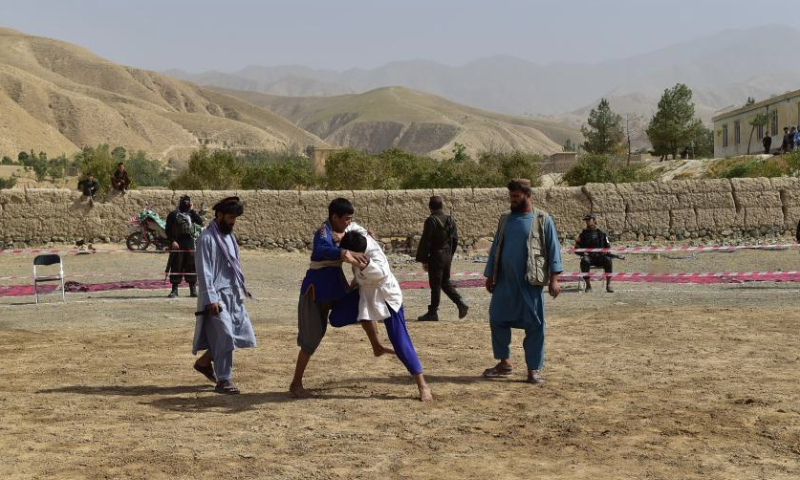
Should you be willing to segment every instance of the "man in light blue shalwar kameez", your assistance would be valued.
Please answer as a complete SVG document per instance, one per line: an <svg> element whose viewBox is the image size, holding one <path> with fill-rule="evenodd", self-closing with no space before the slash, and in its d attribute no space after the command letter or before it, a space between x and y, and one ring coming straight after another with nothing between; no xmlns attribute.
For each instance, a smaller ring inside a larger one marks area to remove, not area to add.
<svg viewBox="0 0 800 480"><path fill-rule="evenodd" d="M492 343L494 357L501 362L483 372L486 378L509 376L512 372L510 361L511 328L526 330L523 344L528 373L528 382L536 384L544 382L540 372L544 364L544 351L545 323L543 286L547 286L550 294L554 299L561 292L557 277L562 271L559 241L553 219L545 212L532 207L530 181L525 179L514 179L508 185L512 213L502 216L493 241L485 270L486 288L492 295L489 312Z"/></svg>
<svg viewBox="0 0 800 480"><path fill-rule="evenodd" d="M243 214L243 206L237 197L229 197L214 205L215 218L201 234L197 242L195 259L197 268L198 286L197 318L193 346L194 355L200 350L207 350L194 365L195 369L216 383L215 392L227 394L241 393L232 382L233 353L235 349L255 347L256 341L248 314L244 305L244 298L250 296L245 287L236 239L232 232L237 217Z"/></svg>

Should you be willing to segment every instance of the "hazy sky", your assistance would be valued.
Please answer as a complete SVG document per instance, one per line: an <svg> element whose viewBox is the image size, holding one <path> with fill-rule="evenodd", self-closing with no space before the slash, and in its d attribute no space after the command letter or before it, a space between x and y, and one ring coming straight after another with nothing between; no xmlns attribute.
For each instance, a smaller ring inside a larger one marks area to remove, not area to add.
<svg viewBox="0 0 800 480"><path fill-rule="evenodd" d="M752 0L527 0L424 0L327 0L261 1L249 0L0 0L0 24L31 34L51 37L81 45L117 63L155 70L179 68L195 72L210 69L233 71L248 65L273 65L296 64L341 70L352 67L372 68L395 60L426 59L456 66L487 55L505 54L540 63L559 61L590 63L642 53L685 40L734 28L746 28L767 24L800 25L800 1L771 0L763 5Z"/></svg>

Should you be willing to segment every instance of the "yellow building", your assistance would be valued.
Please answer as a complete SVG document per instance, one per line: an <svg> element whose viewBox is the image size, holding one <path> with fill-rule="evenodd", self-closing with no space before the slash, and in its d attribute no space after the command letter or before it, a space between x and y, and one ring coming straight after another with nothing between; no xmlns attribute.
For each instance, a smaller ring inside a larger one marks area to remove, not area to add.
<svg viewBox="0 0 800 480"><path fill-rule="evenodd" d="M750 142L750 154L764 153L763 140L764 136L770 136L772 141L770 150L773 152L781 148L784 132L784 127L800 126L800 90L796 90L755 103L730 110L713 117L714 129L714 151L715 157L728 157L748 154L748 142ZM758 114L765 114L767 121L765 126L753 128L751 124Z"/></svg>

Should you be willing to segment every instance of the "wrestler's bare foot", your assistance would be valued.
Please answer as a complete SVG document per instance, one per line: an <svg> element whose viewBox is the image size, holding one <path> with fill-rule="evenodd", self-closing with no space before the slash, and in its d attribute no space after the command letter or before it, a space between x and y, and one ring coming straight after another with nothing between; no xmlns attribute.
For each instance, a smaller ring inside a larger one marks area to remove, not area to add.
<svg viewBox="0 0 800 480"><path fill-rule="evenodd" d="M378 346L373 348L373 352L375 357L379 357L385 354L395 355L397 353L392 349L388 348L381 345Z"/></svg>
<svg viewBox="0 0 800 480"><path fill-rule="evenodd" d="M425 380L424 375L421 373L412 375L418 387L420 394L420 401L425 402L429 402L433 400L432 392Z"/></svg>
<svg viewBox="0 0 800 480"><path fill-rule="evenodd" d="M423 402L429 402L433 400L431 389L426 385L426 386L422 387L421 386L419 390L420 392L420 401Z"/></svg>
<svg viewBox="0 0 800 480"><path fill-rule="evenodd" d="M302 385L291 384L289 390L292 397L297 399L301 399L312 398L314 395L309 391L305 389Z"/></svg>

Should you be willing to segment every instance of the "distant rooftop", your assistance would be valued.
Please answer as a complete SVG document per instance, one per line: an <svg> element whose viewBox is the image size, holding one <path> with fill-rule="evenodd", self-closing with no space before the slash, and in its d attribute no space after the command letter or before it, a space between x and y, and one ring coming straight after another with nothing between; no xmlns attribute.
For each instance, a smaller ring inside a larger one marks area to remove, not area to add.
<svg viewBox="0 0 800 480"><path fill-rule="evenodd" d="M767 99L756 102L750 105L745 105L737 107L733 107L718 114L713 117L712 121L716 122L717 121L768 106L795 96L800 96L800 89L792 91L789 91L780 95L774 95Z"/></svg>

